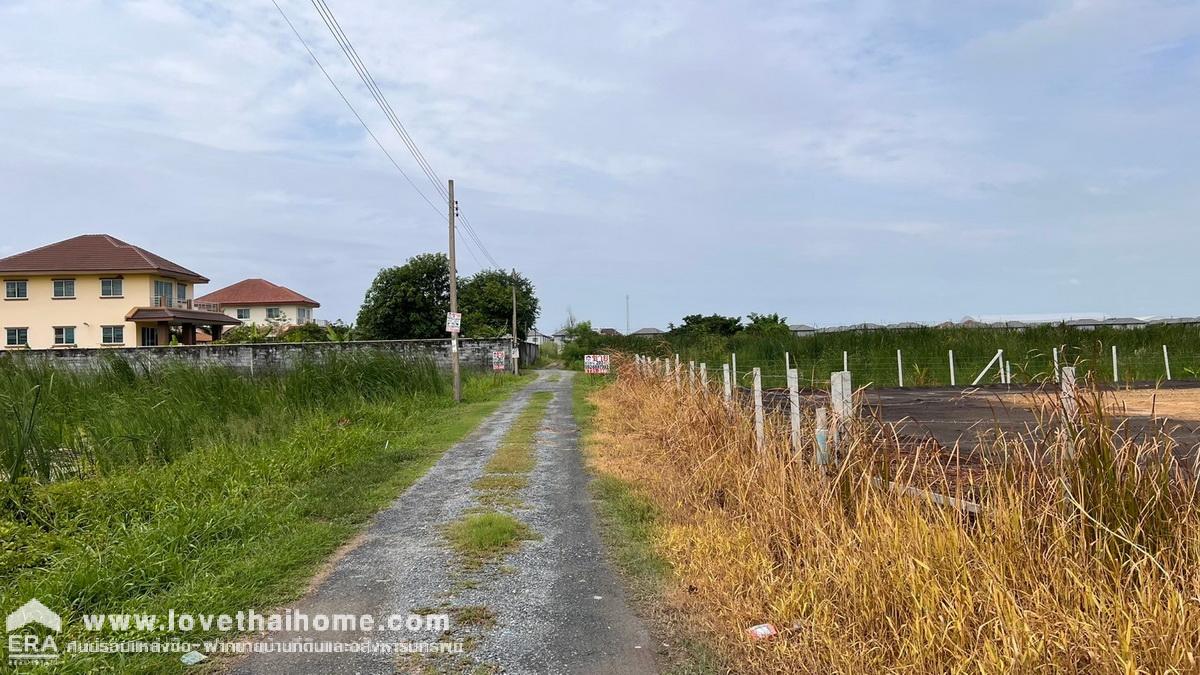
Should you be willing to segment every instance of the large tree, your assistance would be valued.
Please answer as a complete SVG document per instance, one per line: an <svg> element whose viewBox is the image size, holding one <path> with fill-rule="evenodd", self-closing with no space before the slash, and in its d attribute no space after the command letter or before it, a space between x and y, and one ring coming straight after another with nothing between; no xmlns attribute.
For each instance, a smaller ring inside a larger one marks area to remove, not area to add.
<svg viewBox="0 0 1200 675"><path fill-rule="evenodd" d="M440 253L418 255L409 259L404 265L381 270L368 290L357 318L357 330L364 339L409 339L446 337L445 316L449 308L449 267L447 255Z"/></svg>
<svg viewBox="0 0 1200 675"><path fill-rule="evenodd" d="M697 314L683 316L683 324L679 326L670 325L669 329L673 333L681 335L710 335L729 336L738 333L742 328L740 317L728 317L715 314L704 316Z"/></svg>
<svg viewBox="0 0 1200 675"><path fill-rule="evenodd" d="M438 253L418 255L408 260L404 265L381 270L368 291L357 319L356 333L367 339L406 339L446 337L445 316L449 309L449 267L447 255ZM510 273L496 270L484 270L458 281L459 310L463 313L462 337L495 337L508 333L511 320L513 278ZM530 280L516 274L518 335L523 337L536 321L539 313L539 304Z"/></svg>
<svg viewBox="0 0 1200 675"><path fill-rule="evenodd" d="M483 270L463 280L459 285L459 305L463 314L463 334L472 337L495 337L509 333L512 317L512 290L515 283L517 294L517 336L522 339L533 326L539 316L540 308L532 282L522 275L498 270Z"/></svg>

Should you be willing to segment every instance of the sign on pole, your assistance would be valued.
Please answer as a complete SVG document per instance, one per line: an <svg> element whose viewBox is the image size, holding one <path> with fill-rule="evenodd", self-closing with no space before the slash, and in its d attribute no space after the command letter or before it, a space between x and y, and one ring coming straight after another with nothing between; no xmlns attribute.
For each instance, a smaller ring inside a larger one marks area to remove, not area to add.
<svg viewBox="0 0 1200 675"><path fill-rule="evenodd" d="M610 355L585 355L584 358L585 373L590 374L608 374L610 367Z"/></svg>
<svg viewBox="0 0 1200 675"><path fill-rule="evenodd" d="M492 365L494 371L502 371L506 370L506 351L491 351Z"/></svg>
<svg viewBox="0 0 1200 675"><path fill-rule="evenodd" d="M459 333L461 329L462 314L454 312L447 312L446 317L446 331L452 333Z"/></svg>

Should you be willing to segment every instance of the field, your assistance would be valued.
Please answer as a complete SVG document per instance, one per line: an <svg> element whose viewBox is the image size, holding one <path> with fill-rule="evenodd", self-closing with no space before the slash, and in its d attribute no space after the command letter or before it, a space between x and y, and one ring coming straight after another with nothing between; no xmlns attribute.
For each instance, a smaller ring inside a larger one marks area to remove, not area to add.
<svg viewBox="0 0 1200 675"><path fill-rule="evenodd" d="M578 368L582 353L609 351L668 357L678 353L686 367L687 361L704 362L719 377L722 364L731 362L731 355L736 353L739 381L746 386L751 368L761 367L765 386L785 386L785 352L806 384L817 387L827 386L830 372L842 370L844 351L856 384L892 387L899 385L896 351L903 352L904 385L913 387L950 385L949 350L954 350L958 384L970 384L1000 348L1012 363L1013 383L1022 384L1041 381L1053 372L1053 348L1060 349L1060 365L1076 365L1080 375L1093 374L1099 382L1112 382L1111 347L1118 347L1118 378L1121 383L1156 381L1167 377L1162 351L1167 345L1173 379L1200 379L1200 327L1179 325L1153 325L1130 330L1107 328L1088 330L1046 325L1016 331L985 328L930 328L824 333L801 337L745 331L729 337L666 334L652 338L591 336L564 351L569 363ZM998 372L994 367L980 384L999 383Z"/></svg>
<svg viewBox="0 0 1200 675"><path fill-rule="evenodd" d="M791 449L786 417L771 412L766 418L766 446L757 449L749 410L740 403L729 409L719 395L675 386L673 378L647 377L625 364L613 384L589 395L596 408L589 445L590 461L603 484L621 486L611 504L642 503L640 558L660 561L667 569L656 593L681 624L699 632L720 661L746 673L865 672L1053 672L1076 673L1195 672L1200 639L1200 611L1193 600L1199 587L1200 533L1195 476L1161 435L1124 434L1112 391L1081 390L1078 417L1066 418L1051 397L1039 411L1049 433L1034 437L1004 433L993 438L970 488L981 510L970 515L901 490L924 479L918 456L895 460L887 441L899 433L885 421L866 417L846 428L837 463L828 472L814 466L813 417L803 416L800 448ZM763 641L750 637L745 629L769 621L779 633ZM1169 398L1179 411L1195 409L1195 395L1181 390ZM1123 407L1145 406L1151 394L1135 393Z"/></svg>
<svg viewBox="0 0 1200 675"><path fill-rule="evenodd" d="M0 379L0 438L5 454L0 499L0 606L13 609L34 596L64 617L64 639L81 638L81 614L130 612L167 614L168 608L205 614L269 609L302 593L317 566L379 509L422 474L450 444L464 435L526 379L488 374L465 378L463 406L452 405L444 377L429 363L365 356L309 362L287 374L249 378L223 370L176 369L146 374L115 360L103 373L83 375L4 364ZM181 669L177 656L138 656L125 661L116 656L77 657L59 665L69 671L169 672ZM171 635L188 641L221 634L198 629Z"/></svg>

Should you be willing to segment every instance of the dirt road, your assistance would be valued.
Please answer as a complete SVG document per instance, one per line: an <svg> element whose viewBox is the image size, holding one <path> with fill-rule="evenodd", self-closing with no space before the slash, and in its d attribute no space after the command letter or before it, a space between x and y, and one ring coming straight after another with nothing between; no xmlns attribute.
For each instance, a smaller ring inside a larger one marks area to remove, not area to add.
<svg viewBox="0 0 1200 675"><path fill-rule="evenodd" d="M251 655L229 665L232 673L494 673L656 673L652 639L625 602L619 582L605 560L592 513L571 402L572 372L542 371L539 378L502 407L466 439L449 450L431 470L377 517L352 549L346 552L309 594L289 609L306 614L403 615L434 610L452 615L449 632L308 631L267 633L259 638L283 645L295 641L358 643L365 646L355 653L276 653ZM538 390L554 393L536 438L536 465L513 507L487 506L513 514L538 536L499 561L473 569L449 548L445 533L449 524L481 508L479 493L472 486L513 421ZM378 650L379 645L421 641L465 643L462 653L403 655Z"/></svg>

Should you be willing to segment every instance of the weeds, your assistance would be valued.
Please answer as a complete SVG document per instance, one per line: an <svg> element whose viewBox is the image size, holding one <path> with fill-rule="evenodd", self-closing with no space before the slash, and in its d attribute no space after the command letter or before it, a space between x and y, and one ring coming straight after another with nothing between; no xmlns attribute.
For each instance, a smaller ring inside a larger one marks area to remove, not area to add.
<svg viewBox="0 0 1200 675"><path fill-rule="evenodd" d="M847 429L838 469L829 477L812 467L812 417L806 418L802 448L792 451L786 418L768 415L766 452L756 451L753 428L744 410L729 410L719 396L677 391L673 379L646 378L624 364L618 382L593 396L598 408L593 463L603 474L629 483L654 503L653 549L671 565L673 589L666 597L706 632L716 650L745 673L870 672L1183 672L1196 670L1195 654L1200 648L1200 606L1193 601L1200 583L1200 537L1195 476L1176 460L1167 441L1157 436L1135 437L1109 417L1103 392L1082 392L1078 418L1067 419L1047 400L1047 415L1033 437L999 435L990 441L982 470L966 475L927 476L920 457L895 458L894 431L868 420ZM977 518L878 488L873 479L883 475L903 485L932 480L960 496L968 491L983 505ZM776 624L781 635L769 641L751 641L743 629L766 620Z"/></svg>

